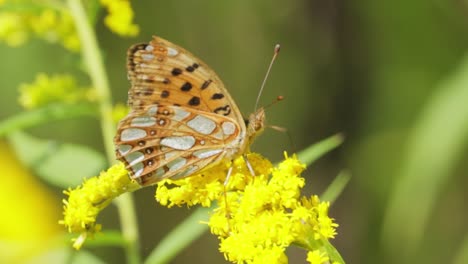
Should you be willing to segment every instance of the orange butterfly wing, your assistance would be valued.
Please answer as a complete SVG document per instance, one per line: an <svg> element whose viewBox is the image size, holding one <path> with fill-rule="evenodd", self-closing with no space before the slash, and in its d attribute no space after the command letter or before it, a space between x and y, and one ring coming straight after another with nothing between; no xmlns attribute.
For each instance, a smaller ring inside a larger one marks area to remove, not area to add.
<svg viewBox="0 0 468 264"><path fill-rule="evenodd" d="M206 64L185 50L159 37L154 37L150 44L138 44L131 47L128 52L128 73L131 84L128 103L132 111L120 122L115 140L117 158L126 164L132 178L136 180L142 185L149 185L165 178L182 178L201 170L225 158L232 158L245 150L247 143L246 136L247 132L241 113L219 78Z"/></svg>

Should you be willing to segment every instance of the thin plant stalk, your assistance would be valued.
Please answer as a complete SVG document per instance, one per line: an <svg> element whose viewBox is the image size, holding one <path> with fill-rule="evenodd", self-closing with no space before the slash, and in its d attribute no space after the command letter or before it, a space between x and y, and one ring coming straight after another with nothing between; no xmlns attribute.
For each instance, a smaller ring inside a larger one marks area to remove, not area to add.
<svg viewBox="0 0 468 264"><path fill-rule="evenodd" d="M101 126L106 154L109 163L115 163L113 140L115 130L112 118L112 101L110 88L101 53L96 39L96 35L91 25L81 0L67 0L67 4L75 23L76 28L81 45L81 49L82 55L93 85L99 96L99 109ZM123 237L127 242L125 249L127 263L132 264L140 263L139 248L139 236L132 193L127 193L120 196L115 203L118 209L122 230Z"/></svg>

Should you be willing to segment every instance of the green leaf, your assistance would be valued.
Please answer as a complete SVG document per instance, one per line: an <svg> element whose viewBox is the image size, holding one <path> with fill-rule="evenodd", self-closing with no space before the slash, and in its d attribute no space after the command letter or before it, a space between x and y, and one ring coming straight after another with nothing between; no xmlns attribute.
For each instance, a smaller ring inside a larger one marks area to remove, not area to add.
<svg viewBox="0 0 468 264"><path fill-rule="evenodd" d="M97 116L97 108L91 104L51 104L40 108L22 112L16 115L10 117L0 122L0 137L12 132L35 126L51 122L56 120L69 119L76 117L89 116Z"/></svg>
<svg viewBox="0 0 468 264"><path fill-rule="evenodd" d="M320 199L332 203L338 198L348 183L351 177L350 173L346 171L341 171L338 175L333 181L327 188L321 196L320 194Z"/></svg>
<svg viewBox="0 0 468 264"><path fill-rule="evenodd" d="M452 171L463 155L468 139L468 54L466 54L458 69L448 78L438 85L437 90L429 100L420 115L410 133L406 149L402 150L404 163L401 168L398 179L392 191L382 227L382 240L389 256L397 255L410 258L414 256L423 241L430 218L437 203L439 195L452 175Z"/></svg>
<svg viewBox="0 0 468 264"><path fill-rule="evenodd" d="M21 161L30 167L45 181L61 188L67 188L73 186L79 185L85 177L90 177L98 174L106 165L106 161L102 154L96 151L84 146L74 144L60 143L50 140L45 140L39 139L22 132L17 132L10 135L9 139L17 154Z"/></svg>
<svg viewBox="0 0 468 264"><path fill-rule="evenodd" d="M310 146L306 149L300 152L298 155L299 160L300 160L306 164L309 165L324 155L340 145L343 142L344 138L342 134L336 134L323 140Z"/></svg>
<svg viewBox="0 0 468 264"><path fill-rule="evenodd" d="M331 244L329 240L323 240L323 245L327 253L330 258L330 263L337 262L342 263L340 264L345 264L345 262L344 260L339 253L339 251Z"/></svg>
<svg viewBox="0 0 468 264"><path fill-rule="evenodd" d="M29 13L38 14L47 8L47 6L38 4L33 1L26 3L15 2L9 1L10 2L2 3L2 4L0 8L0 12L4 12L25 13Z"/></svg>

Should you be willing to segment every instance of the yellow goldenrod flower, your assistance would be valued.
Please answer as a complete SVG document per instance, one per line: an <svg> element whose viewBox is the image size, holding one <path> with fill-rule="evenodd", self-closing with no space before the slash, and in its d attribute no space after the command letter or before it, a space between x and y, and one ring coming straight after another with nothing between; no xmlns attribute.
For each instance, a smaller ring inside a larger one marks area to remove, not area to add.
<svg viewBox="0 0 468 264"><path fill-rule="evenodd" d="M121 163L113 166L106 171L101 173L98 177L94 177L87 180L80 186L74 189L70 189L64 192L69 198L63 201L64 205L64 218L59 223L67 227L69 233L76 233L81 235L75 241L73 246L77 249L81 247L87 237L93 235L101 229L101 225L96 223L96 218L99 212L103 209L115 198L123 193L133 191L141 187L136 183L131 181L123 164Z"/></svg>
<svg viewBox="0 0 468 264"><path fill-rule="evenodd" d="M190 206L197 204L204 206L210 206L213 201L217 201L218 207L213 211L208 224L213 234L217 235L220 240L220 250L227 260L236 263L287 263L287 258L284 252L286 248L292 244L300 245L310 250L321 249L321 241L335 237L337 224L328 216L328 203L320 201L316 195L309 198L301 197L300 192L306 181L299 174L305 169L305 165L299 162L295 156L290 158L285 155L285 160L275 167L267 160L257 154L248 154L247 159L254 169L257 175L253 177L245 165L243 157L234 160L232 175L225 187L224 183L227 170L232 166L229 162L218 165L197 175L179 180L166 180L158 183L156 198L161 204L170 207L175 205L180 206L184 204Z"/></svg>
<svg viewBox="0 0 468 264"><path fill-rule="evenodd" d="M275 167L266 159L257 154L251 153L246 156L256 175L252 176L242 157L238 158L231 162L223 162L192 176L177 180L167 179L157 183L156 198L162 205L169 207L185 205L189 206L198 205L209 207L214 201L219 206L212 211L208 224L212 233L219 237L220 243L219 249L229 261L236 263L287 263L286 248L293 244L301 246L310 251L308 257L310 263L329 263L330 258L324 246L325 242L336 235L337 224L328 216L328 203L320 201L317 196L303 197L299 194L306 181L299 175L306 167L295 156L291 157L285 156L285 160ZM91 178L75 189L70 189L65 192L69 197L64 203L64 218L60 223L66 226L70 232L80 234L73 246L79 249L87 238L100 230L101 226L95 222L98 213L120 194L140 188L138 184L130 180L124 165L119 163L97 177ZM232 172L230 180L225 184L226 173L232 166Z"/></svg>
<svg viewBox="0 0 468 264"><path fill-rule="evenodd" d="M56 102L75 103L79 101L88 101L95 100L92 91L95 89L85 88L79 88L76 83L75 79L72 75L68 74L49 76L43 73L41 73L36 76L36 80L30 84L23 84L19 87L20 93L19 101L22 106L27 109L32 109L51 103Z"/></svg>
<svg viewBox="0 0 468 264"><path fill-rule="evenodd" d="M23 44L32 36L45 40L52 43L58 43L70 51L77 52L80 50L80 42L76 31L74 22L68 9L63 4L44 1L39 1L32 3L26 0L20 1L6 0L0 2L0 8L4 5L12 4L30 6L30 8L21 8L3 11L0 14L0 40L10 46L18 46ZM104 22L111 31L121 36L136 36L139 31L139 26L133 23L134 13L128 0L100 0L101 4L108 12L107 16L104 18Z"/></svg>
<svg viewBox="0 0 468 264"><path fill-rule="evenodd" d="M101 4L107 9L108 15L104 18L104 22L109 29L115 33L122 36L136 36L139 32L139 26L133 23L134 13L132 9L128 0L100 0Z"/></svg>
<svg viewBox="0 0 468 264"><path fill-rule="evenodd" d="M0 41L4 41L7 45L14 46L18 46L25 43L31 35L52 43L59 43L69 50L76 52L79 51L80 46L73 22L67 9L56 6L51 6L46 2L30 3L30 1L13 1L3 1L0 6L9 4L26 5L34 5L34 7L15 10L10 11L8 10L0 13Z"/></svg>
<svg viewBox="0 0 468 264"><path fill-rule="evenodd" d="M27 28L26 23L19 14L11 13L3 12L5 13L0 13L0 41L4 42L8 45L14 47L18 46L26 42L28 38L28 33L26 29Z"/></svg>

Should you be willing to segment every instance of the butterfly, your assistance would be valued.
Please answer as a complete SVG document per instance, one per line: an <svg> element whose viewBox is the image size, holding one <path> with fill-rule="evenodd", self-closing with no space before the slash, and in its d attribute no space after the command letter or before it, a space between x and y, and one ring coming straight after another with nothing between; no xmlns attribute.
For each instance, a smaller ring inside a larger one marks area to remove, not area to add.
<svg viewBox="0 0 468 264"><path fill-rule="evenodd" d="M259 108L245 120L235 102L216 73L205 63L184 49L160 37L154 36L149 43L136 44L129 48L127 55L128 80L132 83L128 95L129 114L120 122L114 139L117 159L123 162L131 177L142 186L148 186L164 179L182 179L215 165L224 160L231 160L249 151L249 147L256 136L264 130L265 113L263 108Z"/></svg>

